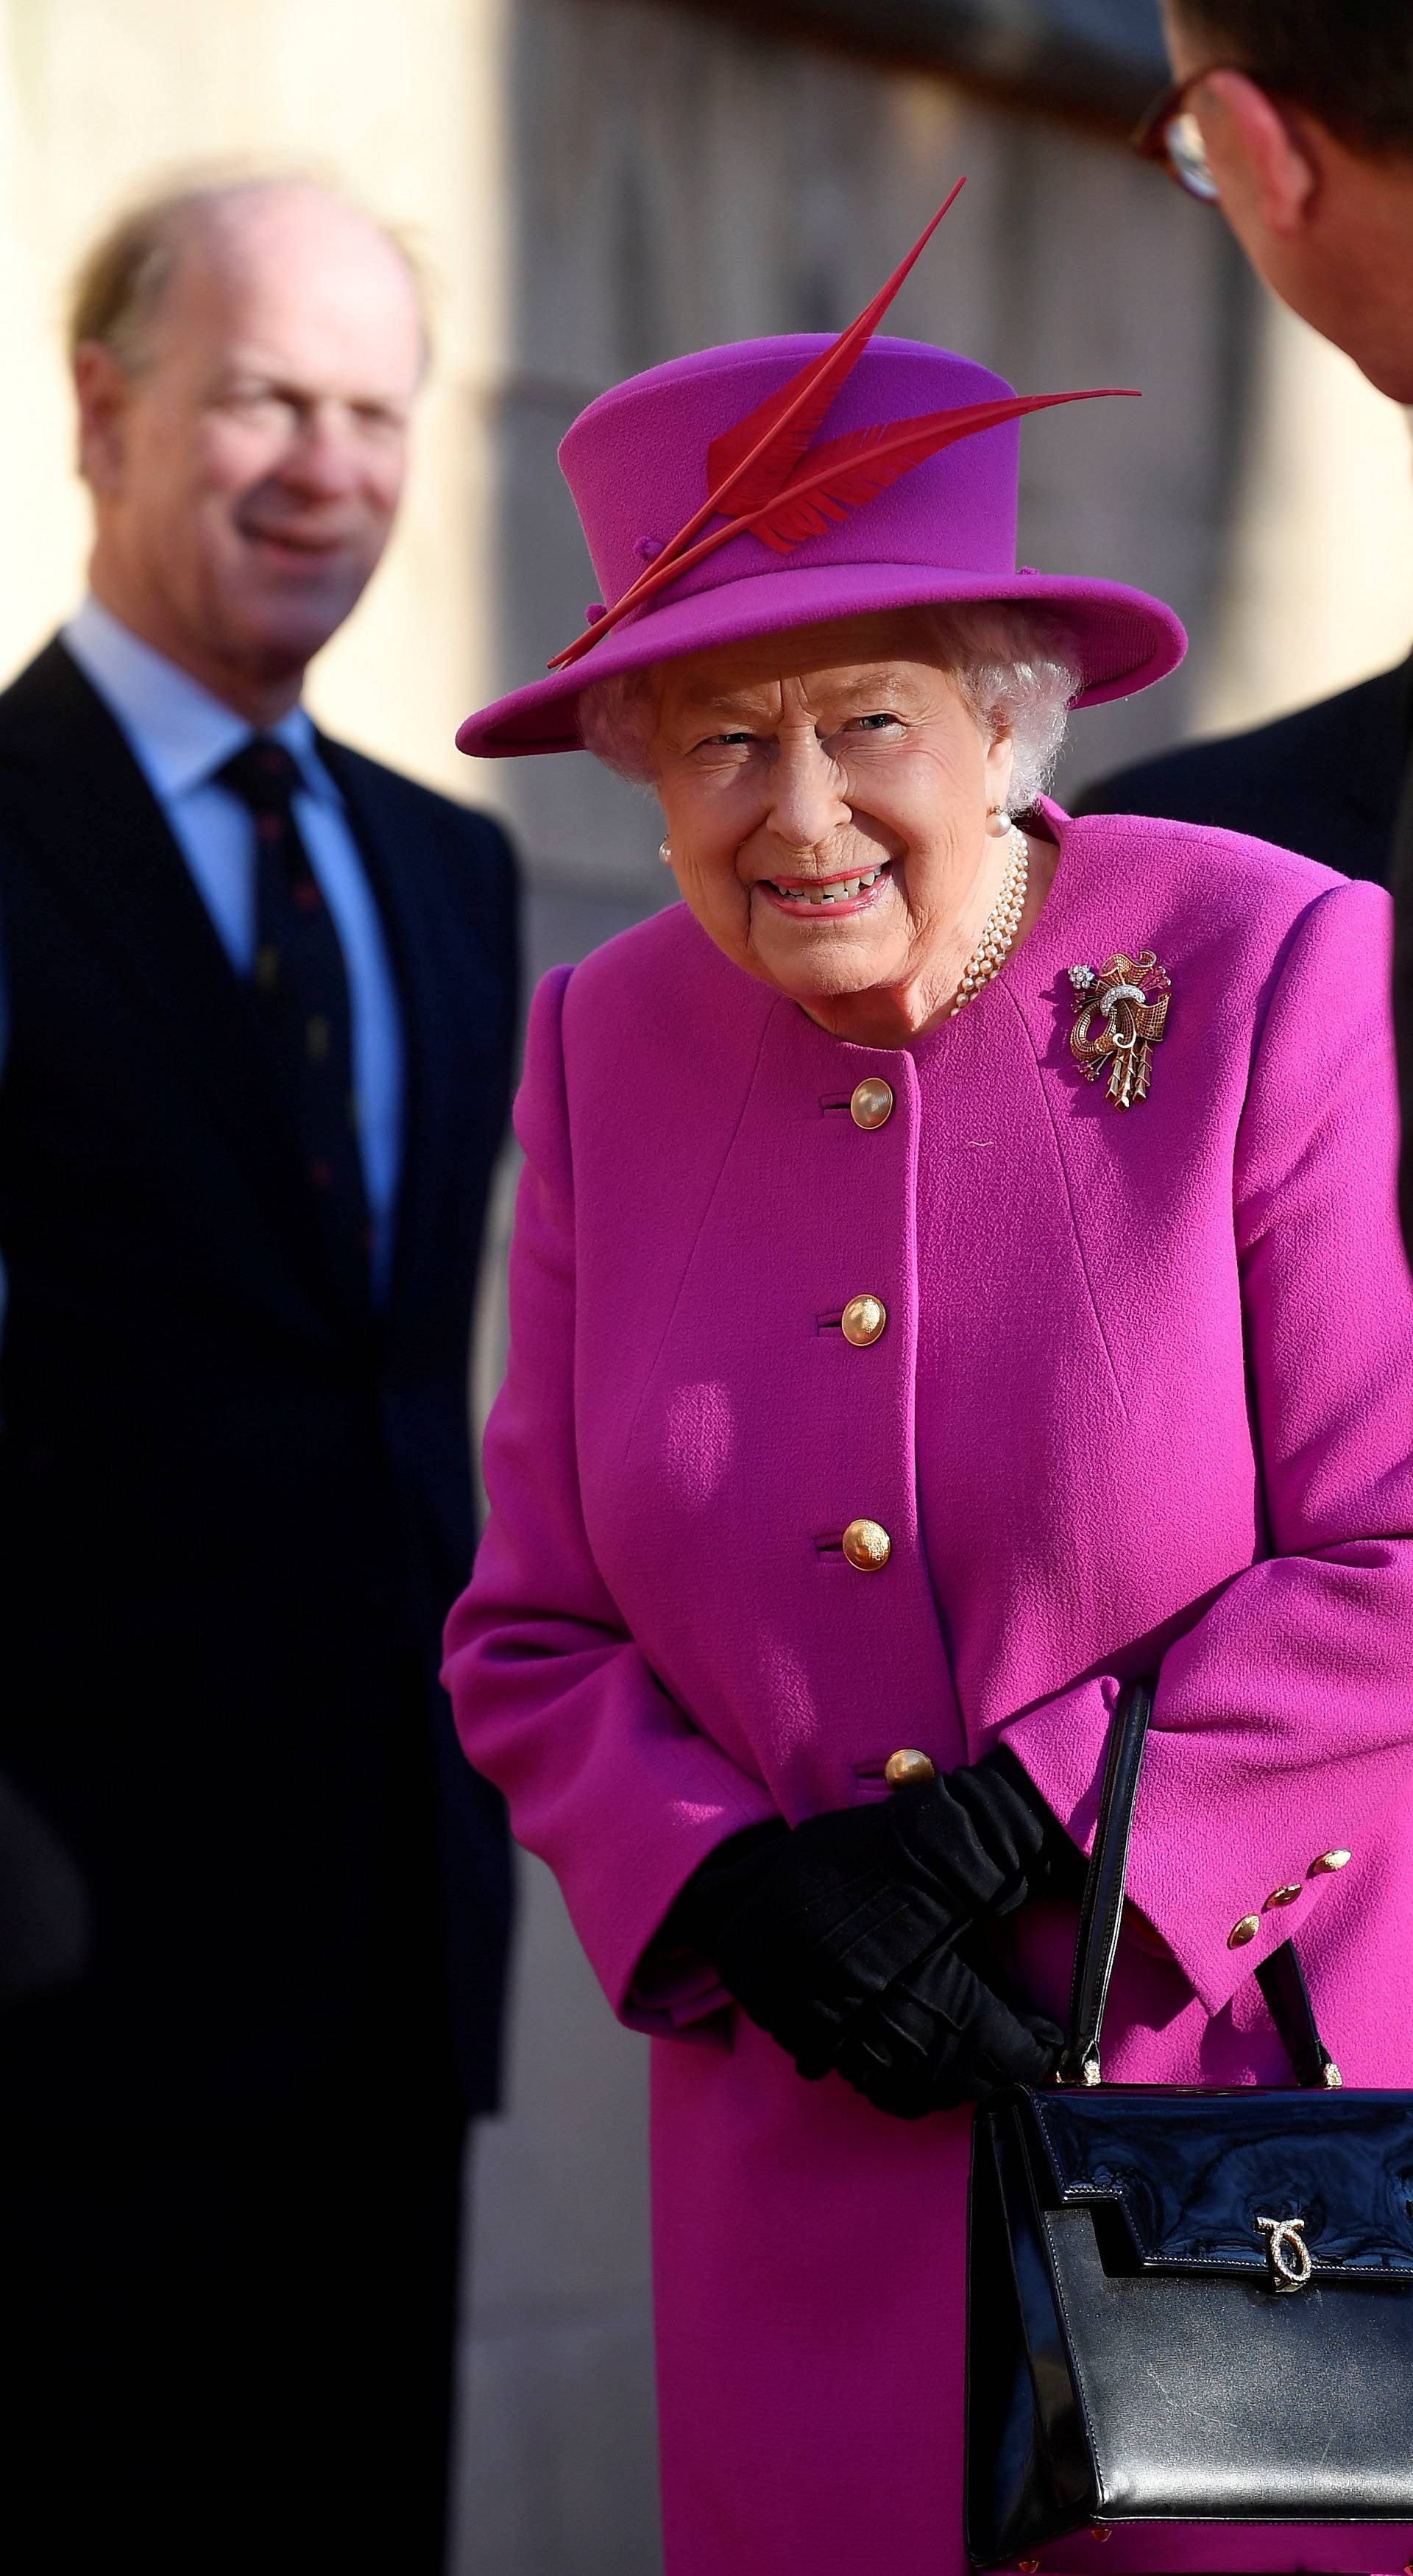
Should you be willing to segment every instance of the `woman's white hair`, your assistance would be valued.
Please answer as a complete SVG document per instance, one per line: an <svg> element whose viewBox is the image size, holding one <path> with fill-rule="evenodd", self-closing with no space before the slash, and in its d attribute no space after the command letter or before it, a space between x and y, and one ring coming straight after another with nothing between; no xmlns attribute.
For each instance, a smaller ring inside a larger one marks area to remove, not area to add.
<svg viewBox="0 0 1413 2576"><path fill-rule="evenodd" d="M1009 733L1013 746L1013 769L1008 796L1012 812L1026 813L1047 784L1063 742L1070 703L1083 682L1082 666L1062 627L1049 616L1001 601L910 608L898 612L912 653L934 661L951 676L982 733ZM652 784L651 746L656 728L660 666L654 665L589 684L579 699L579 724L584 745L608 766L636 783Z"/></svg>

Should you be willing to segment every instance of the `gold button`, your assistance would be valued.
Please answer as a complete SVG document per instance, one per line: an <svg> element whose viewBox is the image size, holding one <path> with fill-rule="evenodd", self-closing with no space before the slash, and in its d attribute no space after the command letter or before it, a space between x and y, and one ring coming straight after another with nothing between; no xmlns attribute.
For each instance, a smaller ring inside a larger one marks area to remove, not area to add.
<svg viewBox="0 0 1413 2576"><path fill-rule="evenodd" d="M888 1787L893 1790L936 1779L935 1765L925 1753L914 1749L903 1749L893 1753L884 1767L884 1778Z"/></svg>
<svg viewBox="0 0 1413 2576"><path fill-rule="evenodd" d="M1256 1937L1260 1929L1260 1918L1253 1914L1242 1918L1233 1928L1228 1937L1228 1947L1234 1949L1244 1946Z"/></svg>
<svg viewBox="0 0 1413 2576"><path fill-rule="evenodd" d="M869 1077L860 1082L853 1092L850 1103L850 1114L856 1126L863 1130L874 1130L882 1127L891 1115L894 1107L894 1091L886 1079Z"/></svg>
<svg viewBox="0 0 1413 2576"><path fill-rule="evenodd" d="M1326 1852L1317 1858L1311 1866L1311 1874L1327 1874L1336 1872L1344 1868L1349 1862L1352 1856L1348 1849L1336 1848Z"/></svg>
<svg viewBox="0 0 1413 2576"><path fill-rule="evenodd" d="M865 1571L878 1570L887 1564L891 1553L891 1538L882 1526L871 1519L859 1518L852 1521L843 1532L842 1548L847 1561L856 1569Z"/></svg>
<svg viewBox="0 0 1413 2576"><path fill-rule="evenodd" d="M1303 1892L1301 1884L1289 1884L1276 1889L1266 1898L1264 1911L1271 1908L1289 1906L1298 1900Z"/></svg>
<svg viewBox="0 0 1413 2576"><path fill-rule="evenodd" d="M868 1347L881 1337L887 1322L887 1310L882 1301L871 1293L853 1297L842 1311L841 1328L845 1340L856 1348Z"/></svg>

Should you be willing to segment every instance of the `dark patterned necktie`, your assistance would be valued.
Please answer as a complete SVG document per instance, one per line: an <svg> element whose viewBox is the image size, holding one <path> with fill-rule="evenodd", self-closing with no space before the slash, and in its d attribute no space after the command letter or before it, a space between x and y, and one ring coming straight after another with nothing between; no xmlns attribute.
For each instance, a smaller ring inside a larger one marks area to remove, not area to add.
<svg viewBox="0 0 1413 2576"><path fill-rule="evenodd" d="M295 821L292 799L301 781L297 763L283 744L257 735L216 773L216 780L244 802L254 819L256 851L256 947L252 991L257 1018L339 1269L366 1296L371 1236L358 1138L352 1070L351 1015L345 963L337 932Z"/></svg>

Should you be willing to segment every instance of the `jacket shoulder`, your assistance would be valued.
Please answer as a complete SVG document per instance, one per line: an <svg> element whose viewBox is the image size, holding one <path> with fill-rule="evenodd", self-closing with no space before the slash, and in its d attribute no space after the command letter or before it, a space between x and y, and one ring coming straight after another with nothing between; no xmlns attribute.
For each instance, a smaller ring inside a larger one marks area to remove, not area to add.
<svg viewBox="0 0 1413 2576"><path fill-rule="evenodd" d="M1291 842L1346 873L1386 881L1390 838L1400 790L1413 685L1413 664L1403 664L1334 696L1244 732L1188 743L1108 774L1086 786L1075 801L1079 815L1126 812L1231 828L1258 838Z"/></svg>
<svg viewBox="0 0 1413 2576"><path fill-rule="evenodd" d="M8 733L21 716L56 695L61 696L81 675L56 632L0 689L0 730Z"/></svg>
<svg viewBox="0 0 1413 2576"><path fill-rule="evenodd" d="M1329 697L1239 731L1202 738L1125 766L1085 790L1085 803L1103 798L1105 810L1118 810L1108 801L1134 781L1198 779L1206 775L1268 774L1272 759L1290 759L1302 768L1307 762L1331 760L1352 741L1360 740L1370 723L1397 725L1413 692L1409 663L1404 663Z"/></svg>
<svg viewBox="0 0 1413 2576"><path fill-rule="evenodd" d="M656 1053L679 1065L690 1052L693 1032L727 1055L734 1034L747 1040L762 1027L777 997L722 955L683 902L678 901L606 942L572 970L564 992L564 1045L568 1062L582 1046L619 1059L626 1051L644 1060Z"/></svg>
<svg viewBox="0 0 1413 2576"><path fill-rule="evenodd" d="M113 759L136 765L120 726L56 634L0 692L0 771L43 773L56 762L71 776L75 763L83 770Z"/></svg>
<svg viewBox="0 0 1413 2576"><path fill-rule="evenodd" d="M1132 784L1160 780L1198 779L1207 774L1264 771L1272 756L1292 755L1298 758L1318 748L1322 752L1361 729L1366 718L1394 699L1406 682L1402 666L1325 699L1239 731L1199 738L1121 767L1087 788L1081 801L1088 805L1103 799L1103 810L1119 810L1116 798Z"/></svg>
<svg viewBox="0 0 1413 2576"><path fill-rule="evenodd" d="M1171 970L1179 966L1187 992L1205 994L1230 1031L1243 1025L1254 1042L1285 969L1298 950L1325 960L1321 971L1336 975L1350 964L1386 983L1392 904L1384 887L1353 879L1281 846L1230 830L1122 814L1085 817L1068 826L1076 856L1082 853L1094 911L1113 919L1130 944L1136 936ZM1121 900L1110 903L1108 886Z"/></svg>
<svg viewBox="0 0 1413 2576"><path fill-rule="evenodd" d="M344 743L319 734L318 751L337 778L357 798L376 802L384 812L397 811L406 828L458 843L490 867L513 872L515 861L510 836L496 817L462 802Z"/></svg>
<svg viewBox="0 0 1413 2576"><path fill-rule="evenodd" d="M625 1120L645 1132L678 1134L684 1154L708 1144L720 1121L734 1121L751 1081L766 1024L781 998L723 957L683 903L677 902L613 938L576 965L553 968L540 982L531 1008L526 1063L552 1078L573 1127L610 1136L621 1160Z"/></svg>
<svg viewBox="0 0 1413 2576"><path fill-rule="evenodd" d="M1111 855L1115 873L1175 902L1189 901L1224 917L1230 913L1259 911L1266 920L1283 913L1293 920L1323 895L1349 882L1341 872L1284 845L1234 828L1120 811L1078 815L1069 824L1069 834L1081 836L1088 854L1100 866Z"/></svg>

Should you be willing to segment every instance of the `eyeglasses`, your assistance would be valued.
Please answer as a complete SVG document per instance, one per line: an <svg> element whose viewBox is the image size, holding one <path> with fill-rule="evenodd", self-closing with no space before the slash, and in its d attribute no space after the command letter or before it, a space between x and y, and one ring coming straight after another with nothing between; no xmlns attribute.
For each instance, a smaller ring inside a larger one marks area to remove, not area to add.
<svg viewBox="0 0 1413 2576"><path fill-rule="evenodd" d="M1147 110L1131 138L1131 148L1139 157L1159 164L1182 190L1206 204L1218 203L1219 191L1211 169L1197 117L1187 103L1193 92L1216 71L1241 70L1248 79L1252 76L1241 66L1214 62L1166 88Z"/></svg>

